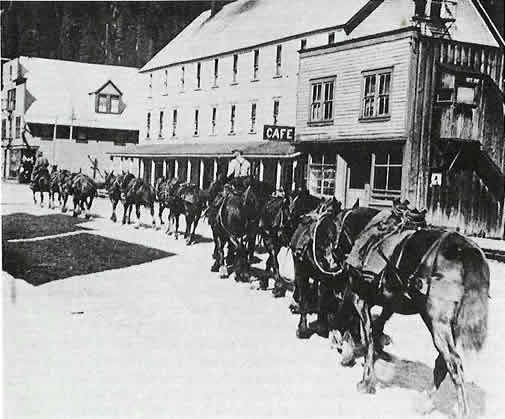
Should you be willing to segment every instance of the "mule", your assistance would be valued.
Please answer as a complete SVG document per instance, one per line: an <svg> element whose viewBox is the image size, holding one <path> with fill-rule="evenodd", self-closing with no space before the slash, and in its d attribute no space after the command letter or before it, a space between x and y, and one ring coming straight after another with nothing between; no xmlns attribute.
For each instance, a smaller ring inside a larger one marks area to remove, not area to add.
<svg viewBox="0 0 505 419"><path fill-rule="evenodd" d="M131 213L134 205L135 206L137 221L135 228L139 228L141 214L140 210L141 206L149 208L152 220L152 226L156 229L156 221L154 213L155 191L153 187L147 182L140 178L137 178L128 172L120 181L121 200L123 204L123 215L122 224L131 223Z"/></svg>
<svg viewBox="0 0 505 419"><path fill-rule="evenodd" d="M36 192L40 192L40 206L43 207L44 205L44 192L49 193L50 177L50 172L46 169L44 169L39 172L34 180L30 184L30 188L33 194L33 199L35 206L37 203Z"/></svg>
<svg viewBox="0 0 505 419"><path fill-rule="evenodd" d="M382 334L386 321L395 313L408 315L419 314L430 332L438 354L433 372L434 387L427 395L429 404L448 373L456 387L458 412L462 418L470 415L464 384L462 360L455 347L458 341L465 350L480 351L485 341L487 330L489 278L489 268L482 250L470 240L459 233L430 228L424 228L404 232L393 248L392 256L387 258L382 251L377 251L378 256L384 259L385 267L379 275L371 275L366 265L360 270L345 262L343 272L347 279L353 302L360 319L362 330L362 339L366 349L363 376L357 387L361 392L374 393L376 380L374 370L374 345L377 336ZM383 312L373 323L370 310L373 305L383 306ZM367 225L361 234L367 231Z"/></svg>
<svg viewBox="0 0 505 419"><path fill-rule="evenodd" d="M179 187L183 183L177 178L158 178L155 185L155 192L159 205L159 214L160 224L164 224L163 219L163 213L165 209L169 209L168 224L166 234L172 234L173 231L175 239L178 239L179 221L179 217L184 211L183 203L177 198L176 193Z"/></svg>

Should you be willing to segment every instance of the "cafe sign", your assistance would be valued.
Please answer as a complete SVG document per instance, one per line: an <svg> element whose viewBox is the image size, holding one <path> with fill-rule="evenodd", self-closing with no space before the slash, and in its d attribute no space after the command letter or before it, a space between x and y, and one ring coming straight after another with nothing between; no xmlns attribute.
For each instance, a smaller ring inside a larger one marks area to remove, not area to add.
<svg viewBox="0 0 505 419"><path fill-rule="evenodd" d="M294 141L295 137L295 127L286 126L268 125L264 125L263 134L263 140L282 141Z"/></svg>

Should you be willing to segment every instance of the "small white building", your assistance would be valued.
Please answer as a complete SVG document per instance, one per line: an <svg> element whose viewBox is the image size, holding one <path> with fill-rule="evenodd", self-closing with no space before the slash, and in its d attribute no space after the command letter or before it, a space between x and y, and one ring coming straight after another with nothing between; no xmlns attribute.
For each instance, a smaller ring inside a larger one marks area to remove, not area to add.
<svg viewBox="0 0 505 419"><path fill-rule="evenodd" d="M30 158L40 149L51 163L73 171L81 170L100 180L99 173L111 166L110 156L106 153L125 149L138 142L138 131L143 112L139 95L141 91L140 77L137 68L93 64L22 56L3 64L2 119L2 177L16 178L23 158Z"/></svg>
<svg viewBox="0 0 505 419"><path fill-rule="evenodd" d="M264 126L294 127L296 120L296 94L298 78L298 50L345 40L352 29L375 9L378 3L365 0L342 1L332 0L237 0L217 9L206 10L142 68L144 106L138 147L114 155L139 158L139 174L152 181L163 174L189 180L206 187L220 170L224 170L233 147L243 148L245 156L252 160L253 170L259 178L285 189L292 189L296 179L303 179L305 166L299 160L290 139L295 140L292 130L281 142L274 134L273 141L264 141Z"/></svg>

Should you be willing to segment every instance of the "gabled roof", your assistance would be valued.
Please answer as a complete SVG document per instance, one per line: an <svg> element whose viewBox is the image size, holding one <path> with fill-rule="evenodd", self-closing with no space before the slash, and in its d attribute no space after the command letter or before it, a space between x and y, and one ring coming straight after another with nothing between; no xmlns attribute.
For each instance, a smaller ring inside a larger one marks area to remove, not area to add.
<svg viewBox="0 0 505 419"><path fill-rule="evenodd" d="M96 93L100 93L104 88L110 84L111 85L112 85L115 90L121 95L123 94L121 90L110 80L109 80L102 85L95 91L94 92L90 92L90 94Z"/></svg>
<svg viewBox="0 0 505 419"><path fill-rule="evenodd" d="M103 65L23 56L19 58L22 72L27 81L26 87L27 91L25 120L29 123L45 123L54 124L57 117L57 124L103 128L138 130L142 120L143 113L141 95L143 83L137 68ZM117 90L121 87L122 97L125 107L121 114L95 113L94 97L90 94L106 86L110 81Z"/></svg>
<svg viewBox="0 0 505 419"><path fill-rule="evenodd" d="M148 62L140 71L143 72L166 66L221 54L251 47L319 30L342 27L367 4L367 0L238 0L224 6L217 14L211 17L210 10L205 11L190 24L174 39Z"/></svg>

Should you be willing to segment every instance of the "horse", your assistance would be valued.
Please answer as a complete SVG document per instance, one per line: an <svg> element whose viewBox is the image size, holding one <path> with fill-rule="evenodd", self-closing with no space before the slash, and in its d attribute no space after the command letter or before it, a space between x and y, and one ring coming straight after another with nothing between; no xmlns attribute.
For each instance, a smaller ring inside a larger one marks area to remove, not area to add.
<svg viewBox="0 0 505 419"><path fill-rule="evenodd" d="M402 237L389 237L393 244L391 257L386 256L382 249L387 243L383 242L381 246L367 254L367 263L361 268L351 265L347 256L341 269L346 278L353 304L359 316L362 329L362 340L366 347L363 379L357 384L360 392L375 393L374 346L377 336L381 335L386 321L395 313L408 315L419 314L430 332L434 345L438 352L433 373L435 387L427 394L428 402L432 403L432 397L438 389L448 372L456 388L458 401L458 414L463 417L468 417L469 413L467 398L465 392L462 360L456 349L456 343L460 343L464 350L480 351L485 341L487 332L489 278L489 268L482 250L473 242L458 232L426 227L394 233ZM385 266L378 276L368 270L375 258L383 261ZM383 306L383 313L372 323L370 310L373 305ZM344 215L340 214L335 221L338 230L345 231L342 227ZM372 220L362 231L358 239L366 234L373 222ZM352 251L356 249L356 242Z"/></svg>
<svg viewBox="0 0 505 419"><path fill-rule="evenodd" d="M194 184L186 183L179 185L175 193L176 198L179 202L176 206L182 205L183 211L185 218L186 228L184 236L187 245L191 245L194 241L194 235L207 200L207 194Z"/></svg>
<svg viewBox="0 0 505 419"><path fill-rule="evenodd" d="M97 195L97 186L93 179L82 173L80 173L74 177L72 183L73 205L73 216L76 217L83 211L87 220L92 216L88 213L91 207L94 199Z"/></svg>
<svg viewBox="0 0 505 419"><path fill-rule="evenodd" d="M181 181L174 177L170 179L161 177L156 180L155 187L155 192L159 205L159 214L160 224L163 224L163 213L165 208L169 209L168 228L167 226L166 234L172 234L172 227L175 223L175 239L178 239L179 217L184 211L183 203L176 197L176 192L181 183Z"/></svg>
<svg viewBox="0 0 505 419"><path fill-rule="evenodd" d="M107 194L112 205L112 213L110 218L113 222L117 222L116 210L117 206L121 199L121 185L122 181L126 174L124 171L122 174L116 176L113 170L109 173L106 169L104 172L105 174L104 187L107 191Z"/></svg>
<svg viewBox="0 0 505 419"><path fill-rule="evenodd" d="M247 181L245 190L235 188L230 185L226 186L226 192L216 197L209 207L207 213L210 226L212 230L215 247L214 255L215 261L211 271L219 270L221 277L228 277L228 272L224 257L224 245L228 243L229 247L228 252L229 256L233 261L237 281L249 282L249 273L251 246L253 253L257 230L259 212L263 203L253 190L254 186Z"/></svg>
<svg viewBox="0 0 505 419"><path fill-rule="evenodd" d="M50 177L50 172L46 169L42 169L37 175L35 179L30 183L30 188L33 193L33 198L34 204L37 204L36 196L36 192L40 192L40 206L43 207L44 195L44 191L49 193Z"/></svg>
<svg viewBox="0 0 505 419"><path fill-rule="evenodd" d="M120 179L120 184L121 200L124 208L122 224L131 223L131 213L134 205L136 210L137 223L134 228L140 228L140 208L142 205L149 208L152 219L152 226L156 229L156 220L154 214L155 191L154 188L141 178L137 178L129 172L124 177Z"/></svg>
<svg viewBox="0 0 505 419"><path fill-rule="evenodd" d="M60 178L61 170L58 170L57 165L53 165L50 175L49 186L49 208L51 209L55 208L54 202L55 194L58 193L58 201L61 206L62 198L60 190Z"/></svg>

